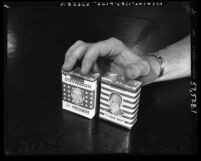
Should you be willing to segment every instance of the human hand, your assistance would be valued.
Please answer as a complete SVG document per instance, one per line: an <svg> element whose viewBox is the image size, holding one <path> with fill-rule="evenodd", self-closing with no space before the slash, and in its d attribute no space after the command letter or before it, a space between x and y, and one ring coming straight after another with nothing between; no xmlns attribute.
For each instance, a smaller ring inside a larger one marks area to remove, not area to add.
<svg viewBox="0 0 201 161"><path fill-rule="evenodd" d="M95 43L87 43L79 40L68 49L65 56L65 61L63 65L63 69L67 71L72 70L76 63L78 61L82 60L81 67L81 73L85 75L89 73L91 69L95 72L99 72L102 74L108 72L116 73L122 75L127 78L132 80L137 79L141 81L145 84L149 83L157 78L157 74L159 71L159 64L154 57L147 54L140 54L135 52L131 49L126 46L119 40L115 38L111 38L106 40Z"/></svg>

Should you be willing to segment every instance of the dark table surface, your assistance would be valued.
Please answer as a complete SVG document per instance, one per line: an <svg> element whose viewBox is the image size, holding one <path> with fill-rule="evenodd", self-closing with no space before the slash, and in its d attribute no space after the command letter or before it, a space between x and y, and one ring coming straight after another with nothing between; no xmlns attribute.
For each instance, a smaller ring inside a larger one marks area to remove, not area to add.
<svg viewBox="0 0 201 161"><path fill-rule="evenodd" d="M138 120L134 127L130 131L114 124L99 119L97 115L94 119L90 120L75 114L62 110L61 67L64 60L65 53L69 46L79 39L86 41L96 41L113 37L117 37L129 45L139 38L140 34L150 21L163 20L160 16L157 17L154 10L149 10L150 13L156 15L139 18L141 9L137 12L127 13L128 9L113 9L108 10L103 8L99 9L89 8L85 9L52 7L18 7L7 8L7 35L9 47L7 53L6 70L5 129L5 148L6 154L61 154L84 153L124 153L147 154L190 154L196 152L196 126L194 116L190 108L190 78L185 78L166 82L156 83L142 87L139 110ZM163 21L161 28L157 28L147 39L146 50L151 51L157 50L179 39L188 32L188 24L178 33L168 37L173 30ZM183 12L179 12L181 17L178 20L185 22ZM173 24L176 22L175 18Z"/></svg>

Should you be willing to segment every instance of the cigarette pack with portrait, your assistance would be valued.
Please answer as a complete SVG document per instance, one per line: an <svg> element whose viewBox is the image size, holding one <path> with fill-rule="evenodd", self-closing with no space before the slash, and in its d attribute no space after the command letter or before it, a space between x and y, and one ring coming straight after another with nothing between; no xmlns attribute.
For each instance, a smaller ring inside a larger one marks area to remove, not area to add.
<svg viewBox="0 0 201 161"><path fill-rule="evenodd" d="M98 73L89 73L88 75L84 75L80 74L80 68L75 68L75 69L69 72L64 72L66 71L62 70L62 91L63 95L62 102L62 108L64 109L91 119L94 117L97 111L97 100L99 99L98 94L99 94L98 90L99 86L98 85L100 78L100 74Z"/></svg>
<svg viewBox="0 0 201 161"><path fill-rule="evenodd" d="M122 76L112 73L107 73L106 75L101 78L101 82L100 103L100 109L99 116L100 118L111 122L120 125L129 129L131 129L136 122L137 120L138 113L139 99L140 101L141 82L134 80L127 80Z"/></svg>

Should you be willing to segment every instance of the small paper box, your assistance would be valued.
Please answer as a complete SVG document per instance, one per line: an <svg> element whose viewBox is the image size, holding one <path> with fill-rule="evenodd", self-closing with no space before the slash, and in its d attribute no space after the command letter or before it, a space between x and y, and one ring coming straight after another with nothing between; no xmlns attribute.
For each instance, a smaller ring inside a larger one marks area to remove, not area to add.
<svg viewBox="0 0 201 161"><path fill-rule="evenodd" d="M138 113L139 99L140 101L141 82L134 80L127 80L123 77L119 75L111 73L107 73L106 75L101 78L101 82L100 103L100 109L99 116L100 118L111 122L120 125L129 129L131 129L136 122L137 120Z"/></svg>
<svg viewBox="0 0 201 161"><path fill-rule="evenodd" d="M80 68L77 68L69 72L64 72L66 71L62 70L62 91L63 95L62 102L62 108L64 109L91 119L94 117L97 111L97 106L98 92L98 84L100 79L100 73L91 73L87 75L84 75L80 74Z"/></svg>

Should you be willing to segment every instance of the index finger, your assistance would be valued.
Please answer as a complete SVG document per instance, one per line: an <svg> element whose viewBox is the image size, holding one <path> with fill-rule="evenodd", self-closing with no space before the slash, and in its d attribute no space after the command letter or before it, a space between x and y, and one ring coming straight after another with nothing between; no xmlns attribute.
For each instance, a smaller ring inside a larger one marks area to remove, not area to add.
<svg viewBox="0 0 201 161"><path fill-rule="evenodd" d="M101 56L105 56L109 51L108 47L103 43L102 42L98 42L100 43L93 44L88 50L86 54L83 59L82 63L82 67L81 70L82 74L86 74L89 73L89 72L94 64L100 55Z"/></svg>
<svg viewBox="0 0 201 161"><path fill-rule="evenodd" d="M83 57L86 52L87 48L88 45L85 43L80 44L76 49L74 49L70 56L66 56L64 66L63 64L63 69L67 71L73 70L72 69L78 60L79 60Z"/></svg>
<svg viewBox="0 0 201 161"><path fill-rule="evenodd" d="M109 56L113 55L111 53L114 49L115 48L114 45L112 45L109 41L105 40L106 41L102 41L97 43L92 44L88 49L87 52L84 57L82 62L82 66L81 70L82 74L86 74L89 73L89 72L94 64L98 58L99 57Z"/></svg>
<svg viewBox="0 0 201 161"><path fill-rule="evenodd" d="M65 55L65 58L70 56L74 49L76 49L80 44L85 43L81 40L77 40L67 51Z"/></svg>

